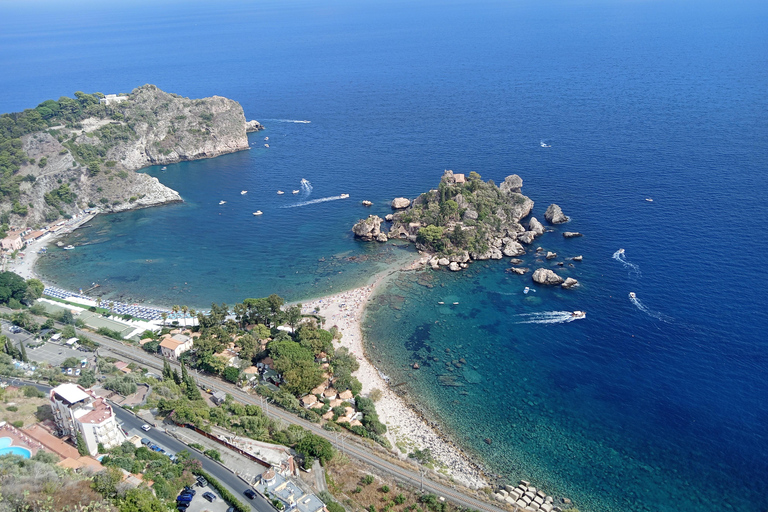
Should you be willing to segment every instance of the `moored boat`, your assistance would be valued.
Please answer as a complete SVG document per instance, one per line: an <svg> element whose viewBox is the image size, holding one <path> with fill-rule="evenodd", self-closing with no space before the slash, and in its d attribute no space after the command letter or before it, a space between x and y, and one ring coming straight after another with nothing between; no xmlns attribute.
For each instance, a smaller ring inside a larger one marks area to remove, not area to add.
<svg viewBox="0 0 768 512"><path fill-rule="evenodd" d="M247 190L242 190L241 193L241 195L243 195L247 194Z"/></svg>
<svg viewBox="0 0 768 512"><path fill-rule="evenodd" d="M222 200L219 202L219 206L220 205L226 204L226 201Z"/></svg>
<svg viewBox="0 0 768 512"><path fill-rule="evenodd" d="M299 192L299 190L293 190L292 193L294 194L298 194Z"/></svg>
<svg viewBox="0 0 768 512"><path fill-rule="evenodd" d="M281 190L278 190L277 193L278 195L282 195L285 193Z"/></svg>
<svg viewBox="0 0 768 512"><path fill-rule="evenodd" d="M255 216L258 216L263 214L264 213L260 210L258 210L252 214Z"/></svg>
<svg viewBox="0 0 768 512"><path fill-rule="evenodd" d="M66 250L73 250L75 247L72 245L68 245L62 249Z"/></svg>

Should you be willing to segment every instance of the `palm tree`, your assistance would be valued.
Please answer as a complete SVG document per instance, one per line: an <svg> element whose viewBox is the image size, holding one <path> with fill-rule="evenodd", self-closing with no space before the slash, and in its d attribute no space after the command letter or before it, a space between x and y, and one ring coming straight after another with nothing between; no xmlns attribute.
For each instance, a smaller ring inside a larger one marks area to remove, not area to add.
<svg viewBox="0 0 768 512"><path fill-rule="evenodd" d="M197 314L196 310L193 308L189 308L189 314L191 318L192 316L193 321Z"/></svg>
<svg viewBox="0 0 768 512"><path fill-rule="evenodd" d="M184 316L184 322L185 328L187 324L186 323L187 314L189 310L188 306L184 305L182 305L181 308L181 310Z"/></svg>
<svg viewBox="0 0 768 512"><path fill-rule="evenodd" d="M168 317L168 313L166 312L162 312L160 315L163 321L163 327L165 327L167 318Z"/></svg>

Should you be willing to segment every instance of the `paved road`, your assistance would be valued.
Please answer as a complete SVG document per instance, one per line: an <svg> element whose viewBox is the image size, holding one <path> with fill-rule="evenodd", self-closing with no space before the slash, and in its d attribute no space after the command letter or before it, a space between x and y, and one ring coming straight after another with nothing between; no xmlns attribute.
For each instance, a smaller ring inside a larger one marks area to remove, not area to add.
<svg viewBox="0 0 768 512"><path fill-rule="evenodd" d="M463 493L454 486L449 487L432 480L425 474L409 469L404 468L377 455L370 448L358 443L355 437L347 435L343 443L344 453L394 477L398 480L450 500L461 506L481 511L494 512L503 510L494 505L474 498ZM94 333L88 333L89 338L102 345L97 354L104 355L105 350L123 359L139 363L147 367L162 371L163 362L161 358L150 355L141 349ZM263 406L262 401L257 397L244 393L235 386L215 378L199 374L196 378L199 384L203 384L213 390L221 390L229 393L243 403ZM325 438L338 447L337 439L334 433L323 430L320 426L301 419L276 407L268 407L266 411L268 415L292 424L297 424ZM176 362L171 362L172 366L178 366ZM62 327L57 323L56 328Z"/></svg>
<svg viewBox="0 0 768 512"><path fill-rule="evenodd" d="M346 436L343 446L344 453L368 464L383 472L388 473L398 480L419 488L423 485L423 490L446 498L462 506L481 511L494 512L502 509L464 494L455 487L449 487L434 481L416 471L404 468L377 455L369 448L357 443L353 436ZM102 355L105 349L116 356L137 362L145 366L162 370L162 360L132 346L123 344L111 339L93 336L94 340L102 344L98 354ZM205 375L197 375L198 383L211 389L225 391L242 403L263 406L262 400L242 391L235 386ZM276 407L269 407L267 413L271 416L293 424L299 425L327 439L338 447L337 439L334 433L323 430L320 426L307 421ZM178 366L175 362L170 361L172 366Z"/></svg>
<svg viewBox="0 0 768 512"><path fill-rule="evenodd" d="M248 487L241 479L219 464L191 449L170 435L165 433L161 428L154 428L146 433L139 428L145 423L131 413L113 404L113 409L118 419L126 431L134 430L140 435L149 439L156 444L174 453L184 450L188 450L193 458L201 461L204 470L218 480L235 496L242 502L250 505L252 509L258 512L274 512L273 506L258 494L254 500L250 500L241 493ZM47 394L50 390L50 386L28 382L22 382L34 386Z"/></svg>

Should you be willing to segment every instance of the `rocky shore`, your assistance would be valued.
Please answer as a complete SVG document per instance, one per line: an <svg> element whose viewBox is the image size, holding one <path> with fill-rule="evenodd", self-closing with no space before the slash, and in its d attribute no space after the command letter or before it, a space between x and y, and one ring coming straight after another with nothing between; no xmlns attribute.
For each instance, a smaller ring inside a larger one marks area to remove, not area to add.
<svg viewBox="0 0 768 512"><path fill-rule="evenodd" d="M27 159L19 168L19 199L16 205L0 203L0 213L8 212L11 225L21 228L43 226L64 216L72 216L84 210L96 208L103 212L116 212L176 202L183 200L177 192L163 185L155 178L136 171L145 167L213 157L250 148L246 132L264 129L258 121L246 122L242 107L236 101L218 96L200 99L191 99L165 92L152 85L146 85L133 90L130 94L99 100L97 95L80 95L79 99L90 98L91 103L77 122L69 121L45 130L25 134L19 138ZM54 108L57 102L45 102Z"/></svg>

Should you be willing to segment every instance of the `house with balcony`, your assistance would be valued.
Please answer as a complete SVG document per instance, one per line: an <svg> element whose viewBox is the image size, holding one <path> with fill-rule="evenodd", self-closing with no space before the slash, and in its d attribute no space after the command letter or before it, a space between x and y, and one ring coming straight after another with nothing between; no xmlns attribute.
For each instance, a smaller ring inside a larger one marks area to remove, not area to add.
<svg viewBox="0 0 768 512"><path fill-rule="evenodd" d="M74 441L81 435L87 450L92 455L97 455L99 443L108 449L118 446L124 442L126 438L118 424L112 408L104 398L98 397L90 390L73 383L66 383L58 386L50 391L50 404L57 428L62 436L68 436Z"/></svg>

